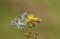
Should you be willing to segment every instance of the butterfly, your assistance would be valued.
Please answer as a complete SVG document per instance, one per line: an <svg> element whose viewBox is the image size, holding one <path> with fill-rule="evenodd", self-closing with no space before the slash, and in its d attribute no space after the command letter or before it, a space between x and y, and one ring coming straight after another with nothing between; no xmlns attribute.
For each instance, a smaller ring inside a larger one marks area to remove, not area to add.
<svg viewBox="0 0 60 39"><path fill-rule="evenodd" d="M27 10L26 12L16 17L11 21L11 25L16 28L21 30L25 29L25 28L27 25L27 20L29 13Z"/></svg>

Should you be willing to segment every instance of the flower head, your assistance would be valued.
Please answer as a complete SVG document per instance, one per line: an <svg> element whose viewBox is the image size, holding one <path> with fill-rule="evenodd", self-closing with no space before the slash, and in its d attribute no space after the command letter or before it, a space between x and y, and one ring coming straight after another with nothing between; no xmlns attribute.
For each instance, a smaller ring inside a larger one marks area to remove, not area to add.
<svg viewBox="0 0 60 39"><path fill-rule="evenodd" d="M39 18L34 18L34 15L30 14L28 17L27 22L33 21L38 19Z"/></svg>

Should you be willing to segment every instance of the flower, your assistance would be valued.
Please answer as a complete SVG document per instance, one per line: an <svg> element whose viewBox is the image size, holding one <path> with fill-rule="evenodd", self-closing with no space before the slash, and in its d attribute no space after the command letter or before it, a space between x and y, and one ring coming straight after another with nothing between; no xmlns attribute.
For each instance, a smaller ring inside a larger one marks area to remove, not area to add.
<svg viewBox="0 0 60 39"><path fill-rule="evenodd" d="M30 14L28 17L27 22L33 21L38 19L39 18L34 18L34 15Z"/></svg>
<svg viewBox="0 0 60 39"><path fill-rule="evenodd" d="M31 33L30 32L26 32L25 35L26 37L30 37Z"/></svg>

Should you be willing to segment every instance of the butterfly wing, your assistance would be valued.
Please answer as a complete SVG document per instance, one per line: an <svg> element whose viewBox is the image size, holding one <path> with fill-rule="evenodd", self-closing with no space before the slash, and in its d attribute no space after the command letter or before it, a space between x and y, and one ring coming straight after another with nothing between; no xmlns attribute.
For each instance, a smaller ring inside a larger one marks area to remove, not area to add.
<svg viewBox="0 0 60 39"><path fill-rule="evenodd" d="M25 28L26 27L28 14L26 11L24 14L18 16L14 19L12 20L11 25L16 28L21 30Z"/></svg>
<svg viewBox="0 0 60 39"><path fill-rule="evenodd" d="M21 15L22 19L22 22L25 24L27 24L27 19L29 14L27 10L25 13Z"/></svg>

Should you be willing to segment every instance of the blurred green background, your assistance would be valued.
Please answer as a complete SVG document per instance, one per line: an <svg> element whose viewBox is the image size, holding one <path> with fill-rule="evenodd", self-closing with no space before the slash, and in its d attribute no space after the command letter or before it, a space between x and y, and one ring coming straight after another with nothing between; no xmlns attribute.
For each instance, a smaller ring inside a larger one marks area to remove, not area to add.
<svg viewBox="0 0 60 39"><path fill-rule="evenodd" d="M26 38L24 35L25 31L29 31L25 29L26 30L21 31L13 28L10 23L12 19L21 13L22 13L27 10L30 10L30 14L31 13L37 16L38 18L39 16L42 20L43 21L39 24L41 25L38 25L39 31L40 32L38 38L36 39L60 39L60 0L0 0L0 39L35 39L33 37L31 38Z"/></svg>

